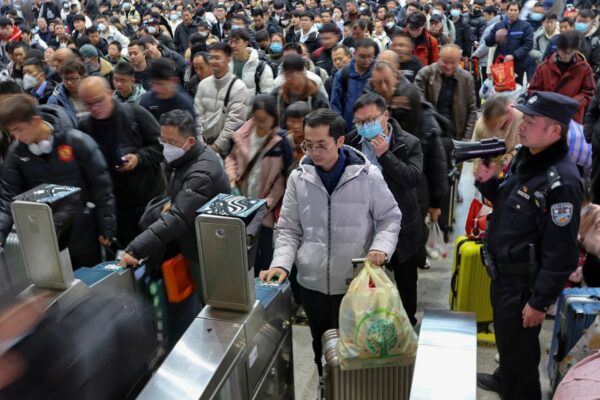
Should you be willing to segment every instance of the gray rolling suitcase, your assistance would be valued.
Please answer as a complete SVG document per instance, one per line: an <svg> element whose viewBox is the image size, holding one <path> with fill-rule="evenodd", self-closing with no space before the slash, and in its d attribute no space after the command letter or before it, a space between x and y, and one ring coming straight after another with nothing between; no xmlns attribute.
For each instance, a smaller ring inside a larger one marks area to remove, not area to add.
<svg viewBox="0 0 600 400"><path fill-rule="evenodd" d="M322 358L324 375L321 386L321 399L332 400L409 400L412 378L415 365L407 366L391 366L354 370L341 370L336 348L336 344L339 339L338 330L332 329L324 333L322 339L323 354Z"/></svg>

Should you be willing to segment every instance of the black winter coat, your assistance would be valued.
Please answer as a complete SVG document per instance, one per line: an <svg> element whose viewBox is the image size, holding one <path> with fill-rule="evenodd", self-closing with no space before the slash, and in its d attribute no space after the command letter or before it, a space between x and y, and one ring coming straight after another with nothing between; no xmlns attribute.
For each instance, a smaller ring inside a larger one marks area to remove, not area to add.
<svg viewBox="0 0 600 400"><path fill-rule="evenodd" d="M98 143L107 162L113 179L115 190L115 195L120 208L133 209L143 209L151 199L165 192L165 178L160 164L163 160L162 147L158 140L160 133L160 126L154 117L141 106L123 103L115 103L115 109L110 117L105 120L95 120L90 115L79 123L79 129L90 135ZM128 153L138 154L139 163L135 169L129 172L117 172L117 159ZM131 110L125 110L128 106Z"/></svg>
<svg viewBox="0 0 600 400"><path fill-rule="evenodd" d="M472 50L472 44L473 40L470 25L464 20L463 16L460 16L458 21L455 22L453 21L455 28L455 39L454 43L460 47L463 51L462 55L466 57L470 57Z"/></svg>
<svg viewBox="0 0 600 400"><path fill-rule="evenodd" d="M53 126L53 149L51 153L39 156L33 155L26 144L16 141L10 145L1 174L0 193L0 241L4 242L11 229L13 223L10 208L13 197L43 183L73 186L82 188L81 197L82 206L89 202L95 204L95 221L81 214L75 221L69 247L73 256L78 252L78 244L88 243L91 236L93 244L97 244L97 234L112 238L116 233L115 199L112 192L113 186L106 162L97 144L88 136L73 128L70 119L62 108L44 104L40 109L42 118ZM95 224L99 227L96 231Z"/></svg>
<svg viewBox="0 0 600 400"><path fill-rule="evenodd" d="M480 41L484 38L481 37L486 27L486 22L481 12L477 15L473 15L471 12L467 14L463 14L463 18L469 25L471 29L472 39L474 41Z"/></svg>
<svg viewBox="0 0 600 400"><path fill-rule="evenodd" d="M392 136L389 150L380 157L378 161L382 168L382 174L402 213L401 228L396 253L401 263L415 252L422 236L423 220L418 203L417 188L421 179L423 166L423 155L418 138L404 131L396 120L390 118L389 123L392 128ZM355 129L345 136L345 143L360 151L362 147L361 138Z"/></svg>
<svg viewBox="0 0 600 400"><path fill-rule="evenodd" d="M182 21L175 30L174 37L173 36L174 43L177 49L178 53L183 54L188 47L189 37L195 32L197 32L197 25L193 22L186 26Z"/></svg>
<svg viewBox="0 0 600 400"><path fill-rule="evenodd" d="M164 248L172 242L178 241L183 255L190 261L197 262L199 258L196 241L195 228L195 222L196 211L219 193L229 193L229 182L221 161L214 151L202 143L198 142L179 159L167 165L166 169L169 176L169 182L168 195L172 204L170 211L165 213L147 229L135 238L129 245L126 251L138 259L147 257L158 249Z"/></svg>

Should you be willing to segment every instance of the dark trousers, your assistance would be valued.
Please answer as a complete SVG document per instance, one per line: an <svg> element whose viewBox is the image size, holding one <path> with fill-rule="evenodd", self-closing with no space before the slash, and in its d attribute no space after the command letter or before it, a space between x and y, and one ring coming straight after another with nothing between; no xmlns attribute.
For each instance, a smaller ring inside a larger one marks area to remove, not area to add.
<svg viewBox="0 0 600 400"><path fill-rule="evenodd" d="M420 247L416 252L403 262L399 262L397 254L395 252L390 261L389 266L394 271L394 278L404 307L412 325L415 326L417 322L415 317L417 306L417 284L418 276L417 267L421 261L421 258L425 259L424 247Z"/></svg>
<svg viewBox="0 0 600 400"><path fill-rule="evenodd" d="M258 246L256 256L254 267L256 277L263 270L269 269L273 256L274 251L273 244L273 229L263 225L261 228L257 246Z"/></svg>
<svg viewBox="0 0 600 400"><path fill-rule="evenodd" d="M531 293L526 275L503 275L494 280L491 285L491 300L494 318L494 328L497 348L500 356L500 367L495 374L502 383L503 392L502 399L507 400L532 400L541 399L541 390L538 367L540 362L540 351L539 334L542 326L531 328L523 328L522 311L529 298Z"/></svg>
<svg viewBox="0 0 600 400"><path fill-rule="evenodd" d="M320 292L307 289L299 285L303 304L307 316L312 338L312 344L315 355L314 360L317 365L320 377L322 374L322 366L320 361L322 353L321 339L324 332L330 329L335 329L339 328L339 309L344 295L327 295Z"/></svg>

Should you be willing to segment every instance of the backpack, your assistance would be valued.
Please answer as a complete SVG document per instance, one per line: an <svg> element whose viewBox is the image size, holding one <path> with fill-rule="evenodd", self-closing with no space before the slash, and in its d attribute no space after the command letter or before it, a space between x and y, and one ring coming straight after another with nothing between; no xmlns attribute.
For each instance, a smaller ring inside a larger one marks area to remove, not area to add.
<svg viewBox="0 0 600 400"><path fill-rule="evenodd" d="M255 86L256 90L256 94L260 94L261 93L260 88L260 80L263 73L267 64L271 69L273 74L273 78L274 80L277 75L277 67L275 63L270 64L272 63L270 61L266 61L260 58L259 59L259 63L256 69L254 77Z"/></svg>

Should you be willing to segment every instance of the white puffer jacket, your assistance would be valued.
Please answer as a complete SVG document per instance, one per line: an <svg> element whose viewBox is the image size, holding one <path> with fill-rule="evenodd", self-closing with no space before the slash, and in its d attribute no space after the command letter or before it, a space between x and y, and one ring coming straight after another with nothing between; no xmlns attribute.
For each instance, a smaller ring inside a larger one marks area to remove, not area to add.
<svg viewBox="0 0 600 400"><path fill-rule="evenodd" d="M271 267L281 267L289 271L295 262L298 270L298 281L304 288L334 295L346 293L349 282L353 276L351 258L365 257L370 250L384 251L390 259L395 250L401 225L401 213L378 168L372 165L363 154L348 146L342 146L349 161L338 184L330 197L317 173L316 168L306 156L302 159L298 168L292 172L289 178L277 227L278 233Z"/></svg>
<svg viewBox="0 0 600 400"><path fill-rule="evenodd" d="M246 48L249 53L249 57L242 70L242 81L246 84L247 90L248 98L252 98L257 94L255 77L256 71L260 62L258 51L252 48ZM261 94L270 94L274 88L274 82L272 68L267 64L265 64L264 68L259 80L259 88ZM233 57L232 60L229 64L229 69L232 73L234 69Z"/></svg>

